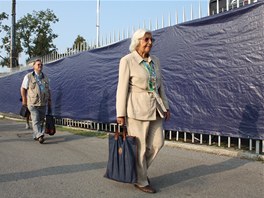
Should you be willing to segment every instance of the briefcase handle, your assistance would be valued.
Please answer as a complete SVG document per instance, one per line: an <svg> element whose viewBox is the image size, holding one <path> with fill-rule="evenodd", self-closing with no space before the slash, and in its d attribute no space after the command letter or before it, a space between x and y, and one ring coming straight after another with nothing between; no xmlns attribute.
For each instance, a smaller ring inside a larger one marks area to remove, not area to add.
<svg viewBox="0 0 264 198"><path fill-rule="evenodd" d="M120 134L119 128L123 127L121 128L123 128L122 134L123 138L124 141L126 139L127 131L127 127L124 125L118 125L118 123L115 131L115 135L114 136L115 140L117 140Z"/></svg>

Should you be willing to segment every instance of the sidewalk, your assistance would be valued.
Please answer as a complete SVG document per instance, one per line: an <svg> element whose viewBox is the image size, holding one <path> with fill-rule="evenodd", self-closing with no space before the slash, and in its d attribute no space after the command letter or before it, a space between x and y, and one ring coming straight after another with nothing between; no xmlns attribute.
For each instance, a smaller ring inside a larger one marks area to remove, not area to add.
<svg viewBox="0 0 264 198"><path fill-rule="evenodd" d="M56 198L101 197L119 198L124 197L179 197L183 198L188 197L214 197L218 198L227 197L253 198L262 197L264 193L264 167L263 162L200 152L169 146L172 142L167 142L152 165L149 171L149 176L152 184L157 190L158 194L147 194L137 190L130 184L124 184L112 181L103 177L108 157L108 139L78 136L67 132L58 132L53 136L46 136L46 142L42 145L37 142L32 140L31 131L24 129L25 123L12 120L0 119L0 193L2 198L23 198L38 197L44 198L52 197Z"/></svg>

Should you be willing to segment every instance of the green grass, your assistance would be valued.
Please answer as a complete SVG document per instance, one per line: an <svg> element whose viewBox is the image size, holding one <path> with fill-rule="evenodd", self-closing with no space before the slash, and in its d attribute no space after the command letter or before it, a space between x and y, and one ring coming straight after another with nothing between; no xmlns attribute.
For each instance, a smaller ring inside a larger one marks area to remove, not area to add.
<svg viewBox="0 0 264 198"><path fill-rule="evenodd" d="M66 131L76 135L79 135L89 137L94 137L103 138L103 139L108 137L108 134L105 132L101 132L91 131L84 129L79 129L68 127L60 126L56 126L56 130L61 131Z"/></svg>

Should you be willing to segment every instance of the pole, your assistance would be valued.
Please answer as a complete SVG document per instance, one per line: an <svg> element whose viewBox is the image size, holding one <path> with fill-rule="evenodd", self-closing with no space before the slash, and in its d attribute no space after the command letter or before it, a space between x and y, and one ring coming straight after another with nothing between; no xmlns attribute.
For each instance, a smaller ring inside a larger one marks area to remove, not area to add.
<svg viewBox="0 0 264 198"><path fill-rule="evenodd" d="M11 36L11 40L10 57L10 68L13 68L17 66L16 55L16 29L15 25L16 21L16 0L12 0L12 19Z"/></svg>
<svg viewBox="0 0 264 198"><path fill-rule="evenodd" d="M99 39L100 37L100 0L97 0L97 13L96 28L96 33L97 31L96 38L96 47L100 47Z"/></svg>

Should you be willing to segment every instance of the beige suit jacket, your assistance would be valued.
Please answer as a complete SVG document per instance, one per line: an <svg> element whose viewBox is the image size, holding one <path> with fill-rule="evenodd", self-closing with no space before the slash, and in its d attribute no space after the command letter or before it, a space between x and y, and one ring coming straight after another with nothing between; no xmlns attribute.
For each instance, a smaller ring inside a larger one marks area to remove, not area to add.
<svg viewBox="0 0 264 198"><path fill-rule="evenodd" d="M142 62L143 58L135 51L121 58L119 66L119 75L117 91L116 98L116 107L117 117L128 117L139 120L156 120L158 104L156 98L153 93L148 91L148 83L149 75ZM153 61L157 77L157 86L159 95L161 98L166 109L169 109L167 98L165 93L161 77L160 64L159 59L153 55L148 58L148 62Z"/></svg>

